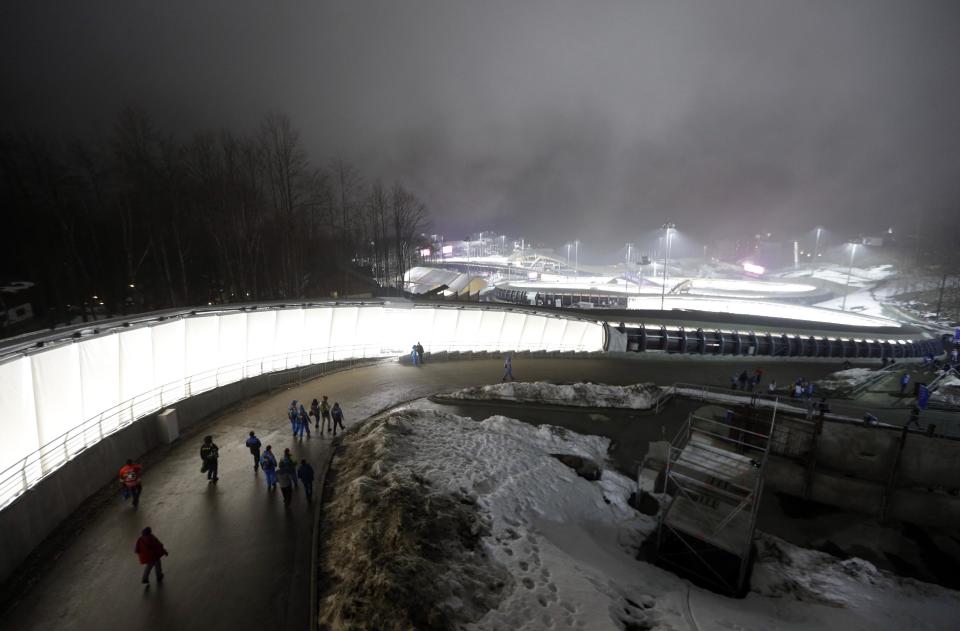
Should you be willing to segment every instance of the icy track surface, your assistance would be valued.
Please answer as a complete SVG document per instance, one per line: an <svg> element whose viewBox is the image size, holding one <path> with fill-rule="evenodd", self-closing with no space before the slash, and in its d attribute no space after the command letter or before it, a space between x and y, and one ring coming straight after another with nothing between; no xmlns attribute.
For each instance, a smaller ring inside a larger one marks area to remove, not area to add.
<svg viewBox="0 0 960 631"><path fill-rule="evenodd" d="M535 427L499 415L480 422L441 412L403 409L377 421L404 431L382 432L382 458L399 474L425 477L436 492L473 496L490 529L483 542L494 562L502 565L512 578L497 606L463 629L652 629L805 630L952 629L960 616L960 594L940 587L892 576L859 559L841 561L825 554L800 549L772 537L762 537L753 582L755 591L742 600L729 599L694 587L670 573L635 559L638 544L655 526L655 519L639 514L626 504L634 482L606 468L600 481L589 482L548 454L565 453L589 457L602 466L610 443L605 438L583 435L550 426ZM451 593L447 606L456 611L458 598Z"/></svg>
<svg viewBox="0 0 960 631"><path fill-rule="evenodd" d="M465 388L443 395L437 395L442 399L503 401L586 407L643 409L651 408L662 393L660 388L652 384L637 384L625 386L619 386L581 382L572 384L557 385L545 382L513 382Z"/></svg>

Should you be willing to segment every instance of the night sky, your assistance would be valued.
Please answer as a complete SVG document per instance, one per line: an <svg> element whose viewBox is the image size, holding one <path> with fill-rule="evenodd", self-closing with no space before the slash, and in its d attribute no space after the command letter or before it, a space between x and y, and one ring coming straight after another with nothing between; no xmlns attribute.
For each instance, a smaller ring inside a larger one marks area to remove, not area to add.
<svg viewBox="0 0 960 631"><path fill-rule="evenodd" d="M244 0L217 2L56 2L10 0L0 10L0 38L3 126L6 130L103 139L125 103L142 106L160 127L184 136L202 127L253 130L266 112L289 113L316 164L338 155L355 162L368 177L403 181L427 202L435 229L461 238L468 231L495 230L556 244L575 238L616 244L671 219L685 232L705 237L761 229L794 232L822 223L840 232L871 232L873 227L906 226L927 214L960 207L960 2L917 0L747 0L587 2L268 2Z"/></svg>

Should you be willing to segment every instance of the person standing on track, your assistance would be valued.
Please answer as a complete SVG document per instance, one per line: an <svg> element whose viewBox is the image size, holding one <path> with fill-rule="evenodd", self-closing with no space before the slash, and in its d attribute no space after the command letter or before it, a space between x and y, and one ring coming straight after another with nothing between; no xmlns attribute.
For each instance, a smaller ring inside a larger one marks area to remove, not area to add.
<svg viewBox="0 0 960 631"><path fill-rule="evenodd" d="M274 490L277 485L277 461L275 456L272 451L272 446L268 444L260 460L260 465L265 474L266 481L268 485L268 490Z"/></svg>
<svg viewBox="0 0 960 631"><path fill-rule="evenodd" d="M338 425L342 431L344 429L343 421L344 419L344 415L341 407L338 402L335 402L331 411L332 418L333 422L333 435L336 436L336 432Z"/></svg>
<svg viewBox="0 0 960 631"><path fill-rule="evenodd" d="M254 461L254 470L255 472L259 469L261 441L255 435L255 431L250 431L249 436L245 443L248 449L249 449Z"/></svg>
<svg viewBox="0 0 960 631"><path fill-rule="evenodd" d="M510 354L506 353L504 356L504 371L503 376L501 380L502 382L507 381L508 377L510 381L515 381L512 371L512 359Z"/></svg>
<svg viewBox="0 0 960 631"><path fill-rule="evenodd" d="M152 529L148 526L143 529L141 537L136 542L134 552L138 555L140 563L145 566L142 578L142 584L149 584L149 576L152 570L156 567L156 574L158 583L163 581L164 576L161 561L162 557L169 556L163 545L156 536L152 534Z"/></svg>
<svg viewBox="0 0 960 631"><path fill-rule="evenodd" d="M137 508L142 490L141 480L142 478L142 465L134 463L133 459L127 459L125 464L119 471L119 478L123 485L125 498L128 495L132 497L132 506Z"/></svg>
<svg viewBox="0 0 960 631"><path fill-rule="evenodd" d="M422 366L424 362L424 349L419 340L415 346L416 353L419 363Z"/></svg>
<svg viewBox="0 0 960 631"><path fill-rule="evenodd" d="M200 455L202 462L201 473L206 472L208 481L218 482L218 466L219 448L213 441L212 436L204 436L204 442L200 449Z"/></svg>

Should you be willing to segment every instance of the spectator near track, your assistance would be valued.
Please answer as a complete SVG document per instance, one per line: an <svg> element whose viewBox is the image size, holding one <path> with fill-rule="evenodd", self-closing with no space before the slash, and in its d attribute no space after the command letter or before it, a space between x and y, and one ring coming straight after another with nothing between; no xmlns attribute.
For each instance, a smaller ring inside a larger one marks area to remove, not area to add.
<svg viewBox="0 0 960 631"><path fill-rule="evenodd" d="M274 490L277 485L277 475L276 471L277 467L277 461L275 456L272 451L272 446L268 444L260 460L260 465L264 472L266 480L268 486L268 490Z"/></svg>
<svg viewBox="0 0 960 631"><path fill-rule="evenodd" d="M320 430L320 435L323 436L324 429L324 425L326 425L326 431L332 431L332 426L330 410L330 406L327 395L323 395L320 405L321 419L319 424Z"/></svg>
<svg viewBox="0 0 960 631"><path fill-rule="evenodd" d="M201 473L207 473L207 480L214 482L218 481L218 465L219 449L217 445L213 443L212 436L205 436L203 444L200 449L200 455L202 463L201 469Z"/></svg>
<svg viewBox="0 0 960 631"><path fill-rule="evenodd" d="M128 459L125 464L119 471L119 477L124 489L124 498L128 496L132 497L132 506L137 507L142 490L142 486L141 482L142 476L142 465L134 463L133 459Z"/></svg>
<svg viewBox="0 0 960 631"><path fill-rule="evenodd" d="M143 529L141 537L136 542L134 551L138 556L141 564L145 566L142 578L142 583L149 584L149 576L152 570L156 568L157 581L161 583L164 577L161 561L162 557L169 555L157 537L152 534L152 529L148 526Z"/></svg>
<svg viewBox="0 0 960 631"><path fill-rule="evenodd" d="M302 459L299 467L297 471L297 476L300 480L304 488L306 498L308 501L312 501L313 485L315 474L313 469L309 464L306 459Z"/></svg>
<svg viewBox="0 0 960 631"><path fill-rule="evenodd" d="M336 436L336 432L338 425L341 430L344 430L343 419L344 421L344 416L343 411L338 402L335 402L331 411L333 422L333 435Z"/></svg>
<svg viewBox="0 0 960 631"><path fill-rule="evenodd" d="M255 435L255 431L250 431L247 439L245 443L248 449L249 449L254 461L254 470L255 472L259 469L261 441Z"/></svg>

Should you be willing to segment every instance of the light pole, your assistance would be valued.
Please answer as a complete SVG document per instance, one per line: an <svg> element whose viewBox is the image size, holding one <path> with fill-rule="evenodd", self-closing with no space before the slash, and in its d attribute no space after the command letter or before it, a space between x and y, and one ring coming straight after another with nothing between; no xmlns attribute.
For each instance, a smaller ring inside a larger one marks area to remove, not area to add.
<svg viewBox="0 0 960 631"><path fill-rule="evenodd" d="M795 269L799 267L799 246L798 241L795 240L793 243L793 251L794 267Z"/></svg>
<svg viewBox="0 0 960 631"><path fill-rule="evenodd" d="M579 263L578 254L579 244L579 240L574 240L575 260L575 272L578 277L579 275Z"/></svg>
<svg viewBox="0 0 960 631"><path fill-rule="evenodd" d="M841 310L845 311L846 300L852 273L852 269L854 264L854 260L856 249L858 244L854 242L850 242L851 248L850 262L845 287Z"/></svg>
<svg viewBox="0 0 960 631"><path fill-rule="evenodd" d="M816 229L816 236L814 254L814 259L819 257L821 237L823 228L819 226Z"/></svg>
<svg viewBox="0 0 960 631"><path fill-rule="evenodd" d="M569 269L570 266L570 250L572 246L573 245L569 242L565 244L566 250L566 262Z"/></svg>
<svg viewBox="0 0 960 631"><path fill-rule="evenodd" d="M626 245L625 268L624 281L625 279L625 292L629 293L628 286L628 280L627 276L629 271L629 265L631 258L632 244L628 243Z"/></svg>
<svg viewBox="0 0 960 631"><path fill-rule="evenodd" d="M662 227L665 232L664 239L664 267L661 302L661 311L664 310L665 302L665 294L667 279L667 270L670 246L671 245L672 235L676 228L675 224L668 222L663 225Z"/></svg>

